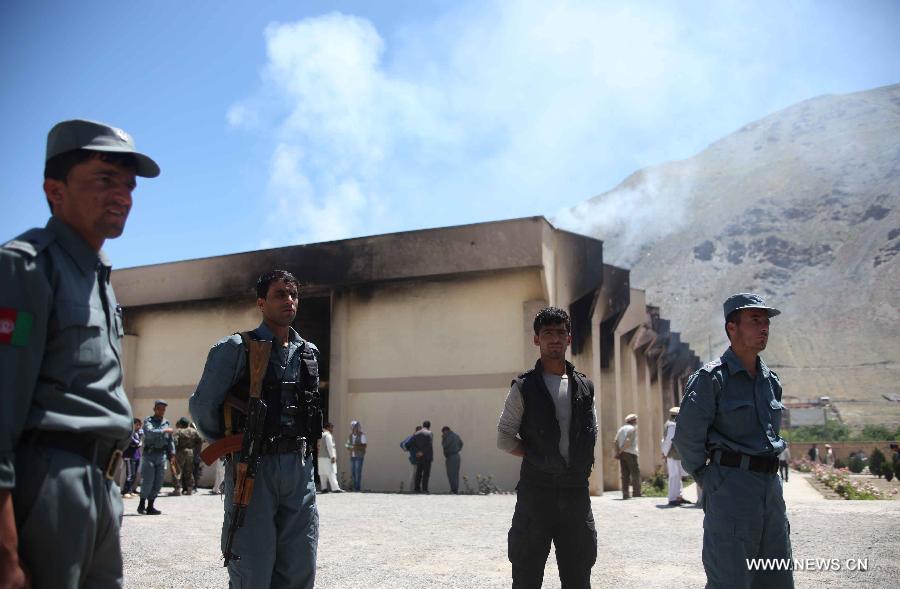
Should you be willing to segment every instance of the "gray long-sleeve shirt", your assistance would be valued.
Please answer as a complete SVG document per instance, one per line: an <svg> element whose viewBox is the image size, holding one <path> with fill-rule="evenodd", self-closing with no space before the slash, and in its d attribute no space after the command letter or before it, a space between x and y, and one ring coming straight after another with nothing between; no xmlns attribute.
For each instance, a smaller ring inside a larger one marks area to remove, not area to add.
<svg viewBox="0 0 900 589"><path fill-rule="evenodd" d="M0 407L0 489L15 488L15 449L24 431L32 429L89 433L125 446L132 432L132 411L124 391L121 357L121 340L124 335L122 316L110 283L110 264L104 253L96 251L65 223L52 216L44 229L33 229L0 248Z"/></svg>
<svg viewBox="0 0 900 589"><path fill-rule="evenodd" d="M776 374L758 357L756 378L752 379L730 347L718 361L707 364L689 377L679 415L674 441L686 470L699 480L708 455L715 449L722 449L754 456L778 456L787 444L780 436L781 417L783 412L781 384ZM724 384L720 385L713 372L719 372Z"/></svg>

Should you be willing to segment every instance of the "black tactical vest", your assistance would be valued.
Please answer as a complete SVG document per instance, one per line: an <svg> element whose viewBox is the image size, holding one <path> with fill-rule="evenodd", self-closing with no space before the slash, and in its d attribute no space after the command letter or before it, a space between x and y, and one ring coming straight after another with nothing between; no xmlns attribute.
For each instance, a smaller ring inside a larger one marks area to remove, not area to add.
<svg viewBox="0 0 900 589"><path fill-rule="evenodd" d="M569 438L569 462L568 466L559 451L560 429L553 400L543 380L541 364L539 359L535 368L521 375L513 382L517 383L523 399L524 411L519 431L525 447L520 476L522 481L541 485L560 486L586 486L594 461L594 450L597 434L596 422L593 409L594 391L593 383L584 375L575 371L572 363L566 362L572 410Z"/></svg>
<svg viewBox="0 0 900 589"><path fill-rule="evenodd" d="M320 439L323 426L323 416L321 408L321 397L318 389L319 379L317 358L313 345L302 339L300 347L292 353L300 356L298 380L289 382L281 381L280 366L270 357L262 385L261 398L267 406L264 437L303 437L309 440ZM238 381L228 393L243 401L249 399L249 350L245 350L245 360L244 369ZM242 416L234 421L236 434L244 430L244 420ZM255 333L250 331L251 337L255 337ZM288 366L293 358L289 356Z"/></svg>

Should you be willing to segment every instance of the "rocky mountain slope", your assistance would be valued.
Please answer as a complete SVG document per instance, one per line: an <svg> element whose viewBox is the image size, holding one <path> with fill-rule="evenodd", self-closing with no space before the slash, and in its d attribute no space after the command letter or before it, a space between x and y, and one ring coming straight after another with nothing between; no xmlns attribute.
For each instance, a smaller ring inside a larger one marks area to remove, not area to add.
<svg viewBox="0 0 900 589"><path fill-rule="evenodd" d="M900 422L900 403L885 398L900 393L900 199L900 84L847 95L830 95L807 100L749 124L691 158L641 170L614 189L585 202L554 219L560 226L603 238L608 262L632 269L632 286L648 290L648 300L660 305L693 348L706 359L708 340L714 356L727 346L720 304L733 291L758 291L784 312L774 320L765 358L784 380L786 394L801 400L830 395L843 419L850 424Z"/></svg>

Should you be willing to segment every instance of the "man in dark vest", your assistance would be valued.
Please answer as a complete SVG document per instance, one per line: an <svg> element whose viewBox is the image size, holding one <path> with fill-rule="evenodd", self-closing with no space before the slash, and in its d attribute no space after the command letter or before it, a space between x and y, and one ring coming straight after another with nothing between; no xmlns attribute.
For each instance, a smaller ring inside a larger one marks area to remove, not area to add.
<svg viewBox="0 0 900 589"><path fill-rule="evenodd" d="M313 450L323 428L319 396L318 349L299 335L292 327L299 304L297 279L287 271L275 270L262 275L256 283L257 306L262 315L262 323L253 331L224 338L211 348L199 385L190 400L190 411L202 435L212 441L243 431L245 418L233 405L247 401L249 391L248 348L243 339L271 342L267 369L263 379L261 397L266 406L263 444L254 489L242 526L235 534L232 550L241 559L229 561L228 567L231 587L267 587L312 589L314 585L318 535L318 520L313 473ZM224 539L233 507L236 453L226 457Z"/></svg>
<svg viewBox="0 0 900 589"><path fill-rule="evenodd" d="M540 311L535 318L533 343L540 349L540 358L533 369L522 374L512 382L498 426L498 448L523 458L517 490L517 502L508 539L508 556L512 562L513 589L539 588L552 541L555 546L561 584L565 589L590 588L590 570L596 560L597 538L589 495L588 480L593 464L597 432L593 383L564 358L571 339L571 324L565 311L551 306Z"/></svg>

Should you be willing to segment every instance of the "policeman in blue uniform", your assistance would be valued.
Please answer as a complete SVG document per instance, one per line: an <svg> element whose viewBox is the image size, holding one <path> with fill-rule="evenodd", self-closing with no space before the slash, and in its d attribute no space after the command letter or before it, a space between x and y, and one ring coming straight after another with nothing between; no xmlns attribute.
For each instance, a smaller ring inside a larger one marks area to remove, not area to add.
<svg viewBox="0 0 900 589"><path fill-rule="evenodd" d="M708 363L689 378L679 415L674 441L684 466L703 487L701 503L705 511L704 524L703 561L707 577L707 588L786 588L793 587L793 571L750 571L746 559L765 558L788 559L792 557L788 523L778 469L778 456L787 445L779 433L783 410L781 382L758 355L767 346L770 318L781 312L766 305L762 297L751 292L730 296L724 303L725 327L731 346L718 360Z"/></svg>
<svg viewBox="0 0 900 589"><path fill-rule="evenodd" d="M158 515L162 512L154 507L154 503L160 491L164 479L166 468L166 459L173 460L176 451L173 436L173 429L170 422L164 417L167 406L165 400L157 399L154 403L154 414L145 418L142 427L144 434L144 447L141 464L141 481L140 502L137 510L139 514Z"/></svg>
<svg viewBox="0 0 900 589"><path fill-rule="evenodd" d="M124 334L122 315L110 284L110 262L101 249L105 240L121 236L131 207L136 176L156 177L160 168L150 158L137 152L130 136L122 130L92 121L74 120L57 123L48 135L43 189L52 214L45 228L30 230L0 248L0 498L0 578L6 586L22 587L28 575L35 588L122 587L123 565L119 537L123 501L113 477L132 430L132 412L122 385L121 340Z"/></svg>
<svg viewBox="0 0 900 589"><path fill-rule="evenodd" d="M267 407L262 457L244 524L236 533L232 550L241 559L229 561L228 568L232 587L257 588L261 587L310 589L314 586L318 531L318 514L315 499L314 461L312 451L323 428L318 389L318 348L303 338L291 327L298 309L298 280L288 272L277 270L262 275L257 282L257 305L262 315L262 323L248 335L253 339L273 342L261 396ZM189 401L191 414L201 434L210 442L242 430L241 415L226 416L225 400L230 396L246 402L249 387L248 354L239 333L220 341L211 349L199 385ZM222 536L223 550L233 503L236 457L227 460L225 482L225 515Z"/></svg>

